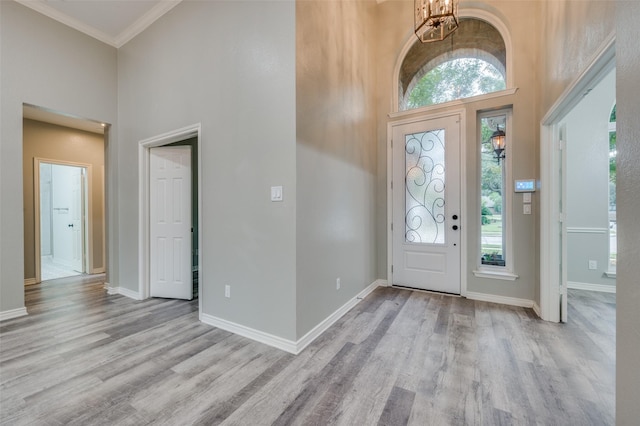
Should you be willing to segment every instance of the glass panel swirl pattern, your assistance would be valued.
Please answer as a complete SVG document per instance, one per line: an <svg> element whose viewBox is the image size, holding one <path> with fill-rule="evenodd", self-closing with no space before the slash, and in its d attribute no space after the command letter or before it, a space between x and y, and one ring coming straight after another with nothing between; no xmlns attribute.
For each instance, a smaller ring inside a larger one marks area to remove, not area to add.
<svg viewBox="0 0 640 426"><path fill-rule="evenodd" d="M405 225L405 241L412 243L435 244L445 244L445 129L438 129L429 131L405 135L405 159L406 167L405 186L406 190Z"/></svg>

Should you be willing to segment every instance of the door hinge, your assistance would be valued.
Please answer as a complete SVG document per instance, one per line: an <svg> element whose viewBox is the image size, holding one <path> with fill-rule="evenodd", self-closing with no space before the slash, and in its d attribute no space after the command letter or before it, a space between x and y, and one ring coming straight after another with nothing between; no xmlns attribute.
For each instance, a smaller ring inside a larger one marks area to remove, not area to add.
<svg viewBox="0 0 640 426"><path fill-rule="evenodd" d="M393 269L394 269L393 265L391 265L391 273L393 273Z"/></svg>
<svg viewBox="0 0 640 426"><path fill-rule="evenodd" d="M393 223L391 223L391 231L393 231Z"/></svg>
<svg viewBox="0 0 640 426"><path fill-rule="evenodd" d="M564 149L564 141L561 139L559 139L558 144L558 149L561 151L565 150Z"/></svg>
<svg viewBox="0 0 640 426"><path fill-rule="evenodd" d="M391 181L391 188L393 191L393 181Z"/></svg>
<svg viewBox="0 0 640 426"><path fill-rule="evenodd" d="M393 148L393 138L390 142L390 147Z"/></svg>

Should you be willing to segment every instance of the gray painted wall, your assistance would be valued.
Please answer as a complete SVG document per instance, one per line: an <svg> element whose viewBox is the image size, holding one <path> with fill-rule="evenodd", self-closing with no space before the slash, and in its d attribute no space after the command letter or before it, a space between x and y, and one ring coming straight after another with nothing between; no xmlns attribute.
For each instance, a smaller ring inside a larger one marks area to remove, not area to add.
<svg viewBox="0 0 640 426"><path fill-rule="evenodd" d="M609 136L608 125L610 113L615 101L615 69L606 77L566 116L561 125L566 125L566 185L567 189L566 209L568 278L569 282L615 286L615 278L607 278L609 251L609 218L608 211L609 189ZM597 260L597 270L588 270L588 260Z"/></svg>
<svg viewBox="0 0 640 426"><path fill-rule="evenodd" d="M116 94L117 90L116 49L99 42L12 1L1 1L0 6L0 62L1 66L0 85L2 95L0 102L0 191L2 198L0 209L0 312L24 308L24 265L22 170L22 116L23 102L114 124L116 118Z"/></svg>
<svg viewBox="0 0 640 426"><path fill-rule="evenodd" d="M297 333L298 339L377 279L375 250L376 246L375 219L378 213L375 203L376 170L375 113L375 43L361 43L375 31L375 2L311 2L303 1L296 4L296 32L297 186L297 266ZM336 289L336 278L341 278L341 289Z"/></svg>
<svg viewBox="0 0 640 426"><path fill-rule="evenodd" d="M244 2L183 2L118 51L119 177L119 208L120 267L117 285L138 292L138 145L141 140L196 123L202 123L202 138L199 144L202 160L202 222L201 261L202 313L293 340L296 336L296 240L295 61L295 2ZM270 202L270 186L284 186L284 202ZM224 285L231 285L231 298L224 298Z"/></svg>
<svg viewBox="0 0 640 426"><path fill-rule="evenodd" d="M617 268L617 296L616 421L617 425L635 425L640 417L640 405L637 400L640 393L640 335L638 326L640 322L640 287L638 279L640 275L640 222L637 217L640 210L640 122L640 78L640 56L638 52L638 40L640 40L640 28L637 24L640 19L640 2L630 1L616 1L616 52L617 148L618 152L617 197L618 242L619 252Z"/></svg>

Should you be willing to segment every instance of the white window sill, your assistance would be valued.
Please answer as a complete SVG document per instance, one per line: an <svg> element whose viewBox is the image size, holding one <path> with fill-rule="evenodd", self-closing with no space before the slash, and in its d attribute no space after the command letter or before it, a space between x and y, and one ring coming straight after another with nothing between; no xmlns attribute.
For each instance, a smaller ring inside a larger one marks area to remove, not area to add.
<svg viewBox="0 0 640 426"><path fill-rule="evenodd" d="M482 278L486 278L513 281L520 277L519 276L508 271L495 270L483 269L475 270L474 269L473 274L477 277Z"/></svg>
<svg viewBox="0 0 640 426"><path fill-rule="evenodd" d="M605 274L608 278L616 278L616 271L614 270L612 271L606 271Z"/></svg>

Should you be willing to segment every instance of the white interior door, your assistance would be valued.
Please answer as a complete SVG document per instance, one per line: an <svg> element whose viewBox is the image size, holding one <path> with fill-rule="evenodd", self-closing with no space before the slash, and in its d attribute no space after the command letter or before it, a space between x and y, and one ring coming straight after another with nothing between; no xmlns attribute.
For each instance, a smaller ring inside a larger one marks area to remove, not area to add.
<svg viewBox="0 0 640 426"><path fill-rule="evenodd" d="M460 223L460 116L455 115L392 126L393 165L392 178L392 284L441 292L460 294Z"/></svg>
<svg viewBox="0 0 640 426"><path fill-rule="evenodd" d="M179 298L177 299L193 299L191 259L191 146L186 146L150 148L150 293L151 297Z"/></svg>
<svg viewBox="0 0 640 426"><path fill-rule="evenodd" d="M51 169L52 213L53 248L52 257L55 262L72 269L80 273L84 273L83 264L83 255L84 251L83 238L83 190L84 168L80 167L53 164Z"/></svg>

